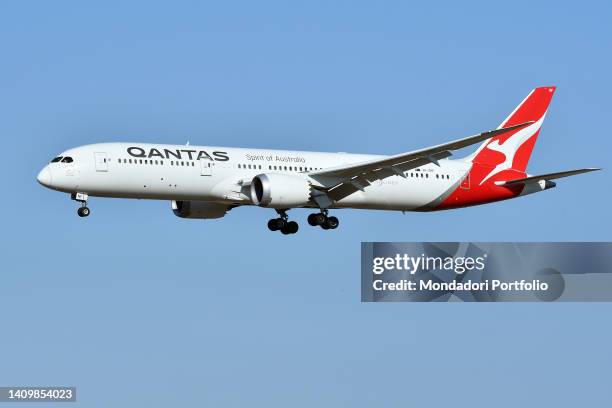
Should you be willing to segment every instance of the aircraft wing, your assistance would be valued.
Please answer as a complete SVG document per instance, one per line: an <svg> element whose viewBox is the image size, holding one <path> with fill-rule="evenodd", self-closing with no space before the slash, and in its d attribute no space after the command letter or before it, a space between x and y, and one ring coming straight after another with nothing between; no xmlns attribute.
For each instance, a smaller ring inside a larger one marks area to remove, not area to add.
<svg viewBox="0 0 612 408"><path fill-rule="evenodd" d="M560 172L545 174L543 175L531 176L524 178L505 181L499 181L495 182L496 185L503 186L507 186L519 184L525 184L531 182L538 182L544 180L551 180L566 177L588 172L602 170L599 168L586 168L584 169L580 169Z"/></svg>
<svg viewBox="0 0 612 408"><path fill-rule="evenodd" d="M322 192L332 200L339 200L359 190L363 191L372 182L396 175L405 177L404 172L431 163L438 164L438 160L451 156L451 151L460 149L483 141L492 137L524 127L533 123L533 120L521 124L489 131L435 146L379 159L356 163L310 172L309 176L321 185L312 187Z"/></svg>

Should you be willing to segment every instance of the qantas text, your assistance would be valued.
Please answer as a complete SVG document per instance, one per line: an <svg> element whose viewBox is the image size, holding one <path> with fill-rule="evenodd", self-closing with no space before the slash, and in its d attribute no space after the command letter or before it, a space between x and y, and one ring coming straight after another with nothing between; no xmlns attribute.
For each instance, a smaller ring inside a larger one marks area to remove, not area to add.
<svg viewBox="0 0 612 408"><path fill-rule="evenodd" d="M155 148L145 149L138 147L127 147L127 153L133 157L142 158L150 158L154 157L159 158L183 160L200 160L223 161L229 161L229 156L227 152L219 151L213 151L210 153L204 150L186 149L159 149Z"/></svg>

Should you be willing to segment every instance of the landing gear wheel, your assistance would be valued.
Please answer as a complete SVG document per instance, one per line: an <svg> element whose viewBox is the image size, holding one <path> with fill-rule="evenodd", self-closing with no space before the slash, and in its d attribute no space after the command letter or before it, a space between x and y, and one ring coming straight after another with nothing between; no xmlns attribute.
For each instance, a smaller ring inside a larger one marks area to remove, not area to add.
<svg viewBox="0 0 612 408"><path fill-rule="evenodd" d="M281 218L277 218L275 219L270 219L268 222L268 227L271 231L275 231L282 230L286 225L287 224L285 220Z"/></svg>
<svg viewBox="0 0 612 408"><path fill-rule="evenodd" d="M267 225L269 230L272 231L277 231L278 229L277 224L277 220L275 219L270 219Z"/></svg>
<svg viewBox="0 0 612 408"><path fill-rule="evenodd" d="M335 229L338 227L339 223L339 221L337 217L333 216L329 217L328 217L326 221L326 224L328 224L330 229Z"/></svg>
<svg viewBox="0 0 612 408"><path fill-rule="evenodd" d="M81 207L77 210L77 214L81 217L86 217L90 215L90 210L88 207L84 206L82 207Z"/></svg>
<svg viewBox="0 0 612 408"><path fill-rule="evenodd" d="M290 221L285 224L285 226L281 229L281 233L285 235L291 234L295 234L298 230L299 229L299 225L294 221Z"/></svg>
<svg viewBox="0 0 612 408"><path fill-rule="evenodd" d="M326 216L322 213L313 213L308 216L308 223L312 226L316 226L321 225L325 222Z"/></svg>
<svg viewBox="0 0 612 408"><path fill-rule="evenodd" d="M295 234L298 231L299 227L298 223L294 221L291 221L287 223L287 227L289 230L291 234Z"/></svg>

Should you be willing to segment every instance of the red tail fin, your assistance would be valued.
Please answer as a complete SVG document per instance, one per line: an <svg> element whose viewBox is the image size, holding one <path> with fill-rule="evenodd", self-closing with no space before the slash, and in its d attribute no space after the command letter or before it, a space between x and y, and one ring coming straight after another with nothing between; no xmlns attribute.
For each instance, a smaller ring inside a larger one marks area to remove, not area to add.
<svg viewBox="0 0 612 408"><path fill-rule="evenodd" d="M477 182L482 185L487 180L505 170L511 169L516 171L525 172L530 157L547 110L556 87L549 86L534 89L502 123L500 127L507 127L534 120L534 123L524 128L498 136L484 142L476 152L468 158L475 164L485 167L490 167L490 172L484 173L482 179Z"/></svg>

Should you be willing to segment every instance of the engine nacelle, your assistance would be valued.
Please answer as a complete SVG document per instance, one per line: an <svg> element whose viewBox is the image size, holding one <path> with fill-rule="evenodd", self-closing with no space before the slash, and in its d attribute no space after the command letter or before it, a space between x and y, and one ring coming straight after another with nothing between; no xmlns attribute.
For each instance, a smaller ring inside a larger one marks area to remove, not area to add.
<svg viewBox="0 0 612 408"><path fill-rule="evenodd" d="M178 201L172 200L172 209L175 215L182 218L199 219L210 219L221 218L225 215L229 208L227 204L223 204L201 201Z"/></svg>
<svg viewBox="0 0 612 408"><path fill-rule="evenodd" d="M298 176L283 174L269 173L255 176L251 183L250 195L253 203L260 206L280 209L304 206L309 203L310 195L310 186L307 180Z"/></svg>

